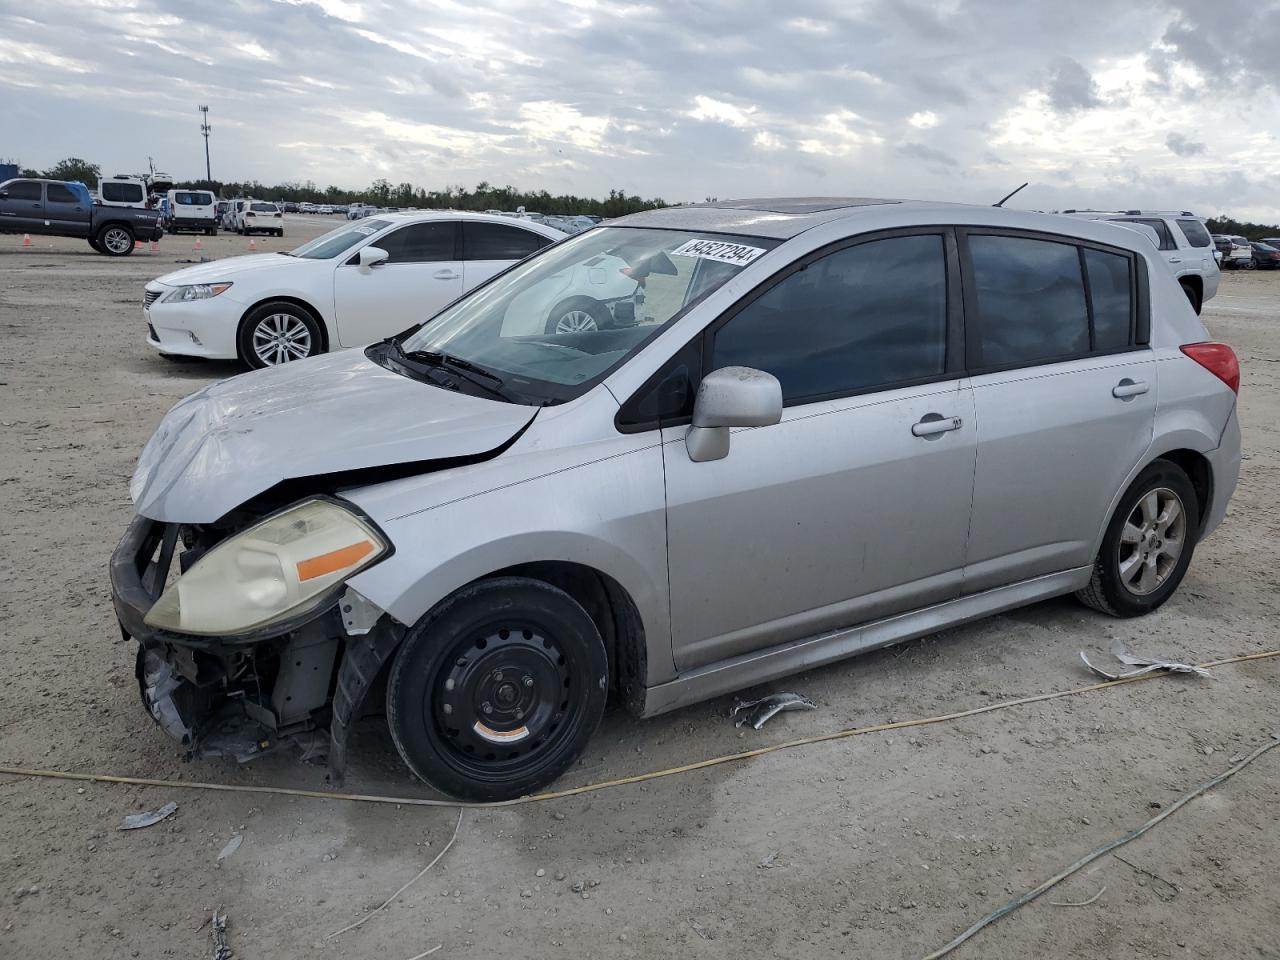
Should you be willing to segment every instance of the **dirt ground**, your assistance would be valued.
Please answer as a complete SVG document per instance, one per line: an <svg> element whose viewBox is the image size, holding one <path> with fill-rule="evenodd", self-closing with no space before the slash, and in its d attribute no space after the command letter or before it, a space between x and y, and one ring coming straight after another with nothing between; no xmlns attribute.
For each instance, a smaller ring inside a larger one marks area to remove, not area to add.
<svg viewBox="0 0 1280 960"><path fill-rule="evenodd" d="M439 852L454 830L456 811L256 795L0 777L0 958L210 957L209 911L224 908L236 958L412 958L441 943L437 957L923 957L985 914L1107 840L1118 837L1279 729L1280 658L1219 668L1214 679L1166 678L934 725L818 744L660 780L527 807L466 812L455 848L385 911L335 941L324 938L383 901ZM0 764L161 778L325 789L323 771L282 753L241 768L215 760L189 763L142 711L132 673L134 650L120 639L108 595L106 561L132 513L126 487L138 451L169 405L207 382L238 372L233 364L165 362L144 345L141 285L191 255L192 238L164 238L160 252L108 260L82 242L36 238L33 250L0 234ZM781 715L757 733L734 730L725 698L642 723L613 710L582 761L559 785L587 784L854 725L926 716L1089 683L1079 650L1107 659L1113 637L1141 652L1200 661L1276 648L1280 582L1280 273L1228 273L1205 315L1213 335L1234 344L1242 360L1241 416L1248 459L1226 525L1200 548L1179 594L1157 614L1138 621L1112 621L1063 598L781 682L818 702L816 712ZM1280 749L1138 839L972 939L955 957L1280 957ZM353 745L351 791L428 796L402 767L383 729L371 722ZM118 832L122 816L177 801L177 814L146 831ZM314 218L290 217L286 240L258 240L261 249L286 249L323 228ZM243 237L204 239L206 257L246 253ZM234 834L244 841L223 863L215 858Z"/></svg>

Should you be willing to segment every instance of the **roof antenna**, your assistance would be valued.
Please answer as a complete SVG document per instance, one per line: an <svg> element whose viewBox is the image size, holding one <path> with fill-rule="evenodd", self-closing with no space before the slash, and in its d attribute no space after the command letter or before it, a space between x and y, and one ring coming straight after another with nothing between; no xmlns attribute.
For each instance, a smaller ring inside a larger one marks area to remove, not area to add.
<svg viewBox="0 0 1280 960"><path fill-rule="evenodd" d="M1003 207L1004 203L1010 199L1024 188L1029 185L1029 181L1024 183L1008 194L992 206L999 208Z"/></svg>

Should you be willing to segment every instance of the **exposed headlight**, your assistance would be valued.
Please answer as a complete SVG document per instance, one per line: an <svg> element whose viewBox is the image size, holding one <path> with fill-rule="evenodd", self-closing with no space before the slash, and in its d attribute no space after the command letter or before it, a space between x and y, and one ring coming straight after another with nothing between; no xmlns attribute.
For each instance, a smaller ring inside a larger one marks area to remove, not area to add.
<svg viewBox="0 0 1280 960"><path fill-rule="evenodd" d="M232 282L219 282L210 284L202 284L178 286L171 292L164 296L163 302L183 302L207 299L218 296L234 285Z"/></svg>
<svg viewBox="0 0 1280 960"><path fill-rule="evenodd" d="M171 584L147 614L144 622L153 627L182 633L217 635L244 633L303 614L319 605L334 586L384 556L390 548L380 533L361 517L329 500L311 500L286 510L219 543Z"/></svg>

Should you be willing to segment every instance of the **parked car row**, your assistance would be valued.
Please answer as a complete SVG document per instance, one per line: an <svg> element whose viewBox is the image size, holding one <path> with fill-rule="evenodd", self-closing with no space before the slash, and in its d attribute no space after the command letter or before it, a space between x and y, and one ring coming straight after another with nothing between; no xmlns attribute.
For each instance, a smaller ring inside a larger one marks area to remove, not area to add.
<svg viewBox="0 0 1280 960"><path fill-rule="evenodd" d="M221 216L221 224L224 229L243 235L250 235L258 233L284 237L284 223L281 208L275 203L248 198L241 198L227 202Z"/></svg>
<svg viewBox="0 0 1280 960"><path fill-rule="evenodd" d="M1260 241L1252 241L1242 236L1226 235L1214 235L1213 239L1216 247L1222 254L1222 269L1274 269L1280 266L1280 238L1265 238Z"/></svg>

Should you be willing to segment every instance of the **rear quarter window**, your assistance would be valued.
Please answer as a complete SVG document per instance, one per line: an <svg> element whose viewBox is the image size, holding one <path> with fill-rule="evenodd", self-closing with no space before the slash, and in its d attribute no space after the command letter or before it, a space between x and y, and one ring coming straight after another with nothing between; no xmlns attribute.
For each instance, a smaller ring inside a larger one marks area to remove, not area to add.
<svg viewBox="0 0 1280 960"><path fill-rule="evenodd" d="M1185 237L1192 247L1202 248L1212 246L1213 240L1206 228L1200 221L1193 219L1179 219L1177 222Z"/></svg>
<svg viewBox="0 0 1280 960"><path fill-rule="evenodd" d="M140 184L124 183L109 183L102 184L101 195L103 200L109 202L141 202L145 199L143 189Z"/></svg>

